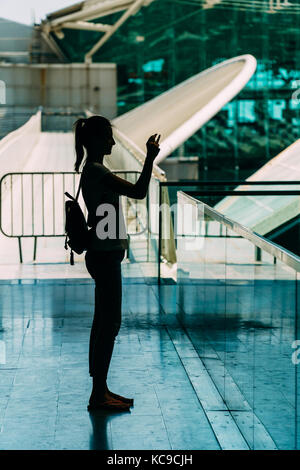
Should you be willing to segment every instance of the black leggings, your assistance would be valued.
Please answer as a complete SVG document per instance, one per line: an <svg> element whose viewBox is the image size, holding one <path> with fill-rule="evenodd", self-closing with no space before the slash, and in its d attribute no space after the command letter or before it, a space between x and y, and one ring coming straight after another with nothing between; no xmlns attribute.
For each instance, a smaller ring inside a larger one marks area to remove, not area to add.
<svg viewBox="0 0 300 470"><path fill-rule="evenodd" d="M125 254L125 250L103 251L94 251L88 250L85 255L86 267L92 277L95 281L95 304L94 317L90 336L89 355L89 370L90 374L97 382L99 387L105 389L107 375L114 345L115 338L118 334L121 324L122 288L121 263Z"/></svg>

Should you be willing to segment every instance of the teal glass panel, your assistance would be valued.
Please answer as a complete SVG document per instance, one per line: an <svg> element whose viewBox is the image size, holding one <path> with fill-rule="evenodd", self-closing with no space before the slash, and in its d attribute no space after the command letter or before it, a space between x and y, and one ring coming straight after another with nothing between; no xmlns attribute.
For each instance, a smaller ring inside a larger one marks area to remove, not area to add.
<svg viewBox="0 0 300 470"><path fill-rule="evenodd" d="M178 319L185 327L197 352L203 371L201 378L204 390L201 403L213 426L226 416L226 426L239 431L239 441L230 445L256 450L273 449L299 449L299 376L300 354L299 313L299 284L300 258L289 254L279 247L255 235L231 219L225 219L222 215L196 199L179 192L178 197L177 232L177 289Z"/></svg>
<svg viewBox="0 0 300 470"><path fill-rule="evenodd" d="M296 339L295 332L299 313L296 306L296 271L281 261L262 251L262 258L260 262L256 262L255 271L254 300L254 310L252 316L252 333L254 340L254 413L257 419L254 423L254 448L258 448L260 444L260 423L264 426L278 448L290 450L297 448L296 437L297 430L296 423L297 406L296 367L292 359L293 350L292 345Z"/></svg>

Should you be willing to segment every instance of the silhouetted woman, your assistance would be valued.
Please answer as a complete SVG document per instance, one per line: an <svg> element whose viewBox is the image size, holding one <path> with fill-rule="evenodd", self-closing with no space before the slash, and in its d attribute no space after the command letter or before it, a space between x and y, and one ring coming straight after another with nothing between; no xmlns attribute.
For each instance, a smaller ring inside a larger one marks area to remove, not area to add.
<svg viewBox="0 0 300 470"><path fill-rule="evenodd" d="M137 182L133 184L113 174L103 163L104 156L111 153L112 147L115 143L110 121L102 116L93 116L89 118L77 120L75 124L75 138L76 156L75 171L79 172L82 161L84 165L82 171L82 193L88 212L88 224L92 229L88 250L85 257L87 269L95 282L95 312L90 336L89 357L89 372L93 379L93 387L88 406L88 410L103 408L126 410L133 404L133 399L123 397L112 392L108 389L106 380L115 340L121 325L122 285L121 266L128 244L124 219L122 211L120 194L136 199L142 199L146 197L153 167L153 162L159 151L159 142L160 136L152 135L146 143L147 153L142 172Z"/></svg>

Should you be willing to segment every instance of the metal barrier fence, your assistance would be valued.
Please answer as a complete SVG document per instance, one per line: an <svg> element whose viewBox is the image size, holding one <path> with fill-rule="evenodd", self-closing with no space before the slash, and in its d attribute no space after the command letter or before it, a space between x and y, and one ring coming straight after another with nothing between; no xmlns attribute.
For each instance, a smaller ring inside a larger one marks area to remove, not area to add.
<svg viewBox="0 0 300 470"><path fill-rule="evenodd" d="M15 172L5 174L0 181L0 229L4 236L18 239L20 263L23 262L21 238L34 238L33 260L36 260L37 239L43 237L65 237L65 191L75 195L79 182L80 175L74 172ZM147 225L138 212L138 207L134 200L125 197L125 209L124 214L127 224L134 225L134 231L128 234L130 242L130 237L144 232ZM131 171L115 170L111 172L126 179L134 184L137 180L140 171ZM86 217L87 211L81 193L80 192L79 202ZM134 219L135 223L131 224Z"/></svg>

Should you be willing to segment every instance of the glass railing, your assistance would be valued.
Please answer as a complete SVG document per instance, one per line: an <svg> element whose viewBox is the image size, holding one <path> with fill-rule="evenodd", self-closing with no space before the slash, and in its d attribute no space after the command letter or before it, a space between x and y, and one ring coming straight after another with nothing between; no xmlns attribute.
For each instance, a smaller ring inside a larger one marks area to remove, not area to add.
<svg viewBox="0 0 300 470"><path fill-rule="evenodd" d="M201 199L201 201L216 209L221 213L237 221L261 235L298 255L300 251L299 241L300 237L300 181L216 181L180 180L178 181L166 181L160 182L160 198L161 216L159 220L158 235L158 245L157 266L159 282L165 282L167 277L171 277L176 281L177 274L176 255L177 242L176 231L177 193L181 190L193 196ZM176 256L165 256L162 252L167 253L166 246L171 247ZM256 249L258 259L260 255L259 248ZM168 200L168 205L163 204L164 199Z"/></svg>
<svg viewBox="0 0 300 470"><path fill-rule="evenodd" d="M300 258L294 254L217 211L196 198L179 191L178 196L177 227L177 291L178 317L198 353L199 359L213 382L223 409L205 410L208 414L229 413L250 449L300 449L299 427L300 423L299 402L300 333L299 324L300 302Z"/></svg>

